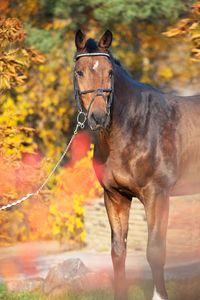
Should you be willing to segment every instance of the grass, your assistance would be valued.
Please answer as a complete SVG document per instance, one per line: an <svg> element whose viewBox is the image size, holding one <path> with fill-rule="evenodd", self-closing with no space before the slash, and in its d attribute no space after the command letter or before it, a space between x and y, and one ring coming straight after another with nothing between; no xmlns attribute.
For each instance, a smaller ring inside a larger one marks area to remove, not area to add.
<svg viewBox="0 0 200 300"><path fill-rule="evenodd" d="M8 292L5 285L1 284L0 287L0 300L113 300L113 292L110 288L105 289L86 292L78 293L72 292L68 294L64 294L57 296L47 296L42 294L38 291L30 292L17 293L12 292ZM169 297L169 300L200 300L200 277L194 277L196 278L181 280L171 280L166 282L167 289ZM129 299L140 300L150 300L152 296L153 289L151 280L137 280L139 281L130 284L129 295Z"/></svg>

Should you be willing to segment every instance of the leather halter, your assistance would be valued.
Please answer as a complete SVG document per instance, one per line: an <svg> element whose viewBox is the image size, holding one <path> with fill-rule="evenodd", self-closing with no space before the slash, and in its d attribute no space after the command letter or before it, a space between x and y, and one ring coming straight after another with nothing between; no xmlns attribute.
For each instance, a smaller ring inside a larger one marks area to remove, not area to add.
<svg viewBox="0 0 200 300"><path fill-rule="evenodd" d="M74 89L75 97L78 107L79 111L83 112L82 111L82 108L80 102L80 95L90 93L95 92L95 93L91 101L87 111L87 116L89 113L89 111L97 95L98 96L102 96L106 105L107 114L109 115L110 113L110 108L112 103L114 91L114 77L112 73L110 78L111 84L111 88L95 89L86 90L82 91L79 90L77 79L75 68L74 69ZM107 53L86 53L82 54L78 54L74 59L75 63L79 58L83 57L96 56L105 56L109 58L110 60L110 55ZM108 99L106 102L106 98L104 92L110 92L110 94Z"/></svg>

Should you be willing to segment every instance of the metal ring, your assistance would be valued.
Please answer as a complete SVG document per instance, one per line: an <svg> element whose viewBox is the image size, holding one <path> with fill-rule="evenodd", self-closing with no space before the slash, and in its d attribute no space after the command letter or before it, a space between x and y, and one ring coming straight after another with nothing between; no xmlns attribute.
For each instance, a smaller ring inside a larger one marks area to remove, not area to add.
<svg viewBox="0 0 200 300"><path fill-rule="evenodd" d="M80 110L77 116L77 120L78 126L79 124L81 128L83 128L87 118L87 114L85 112L81 111ZM83 118L82 122L81 119L81 118Z"/></svg>

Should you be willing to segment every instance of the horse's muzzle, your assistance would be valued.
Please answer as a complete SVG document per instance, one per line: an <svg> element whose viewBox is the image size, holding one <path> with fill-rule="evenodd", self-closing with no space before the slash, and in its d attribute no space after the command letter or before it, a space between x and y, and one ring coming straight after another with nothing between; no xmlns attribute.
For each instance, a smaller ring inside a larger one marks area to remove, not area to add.
<svg viewBox="0 0 200 300"><path fill-rule="evenodd" d="M95 131L96 130L104 130L108 125L110 121L110 115L108 113L92 112L88 117L88 124L91 130Z"/></svg>

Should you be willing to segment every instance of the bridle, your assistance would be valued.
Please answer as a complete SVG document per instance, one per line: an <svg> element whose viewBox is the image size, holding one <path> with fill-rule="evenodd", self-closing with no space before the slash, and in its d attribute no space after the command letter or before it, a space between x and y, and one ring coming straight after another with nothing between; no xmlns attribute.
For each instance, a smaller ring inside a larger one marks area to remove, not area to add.
<svg viewBox="0 0 200 300"><path fill-rule="evenodd" d="M85 114L85 118L89 115L89 112L92 105L97 95L98 96L102 96L106 105L106 109L108 116L110 113L110 108L112 103L114 92L114 78L113 74L110 75L111 87L112 88L93 89L81 91L79 90L76 72L74 67L74 89L75 97L79 111L80 112L84 114ZM94 96L92 98L87 111L86 113L83 112L82 109L80 101L80 95L86 94L88 93L92 93L95 92ZM94 56L105 56L109 58L110 60L110 55L107 53L85 53L83 54L79 54L75 56L74 61L76 62L79 58L83 57ZM104 92L110 92L110 94L107 101Z"/></svg>

